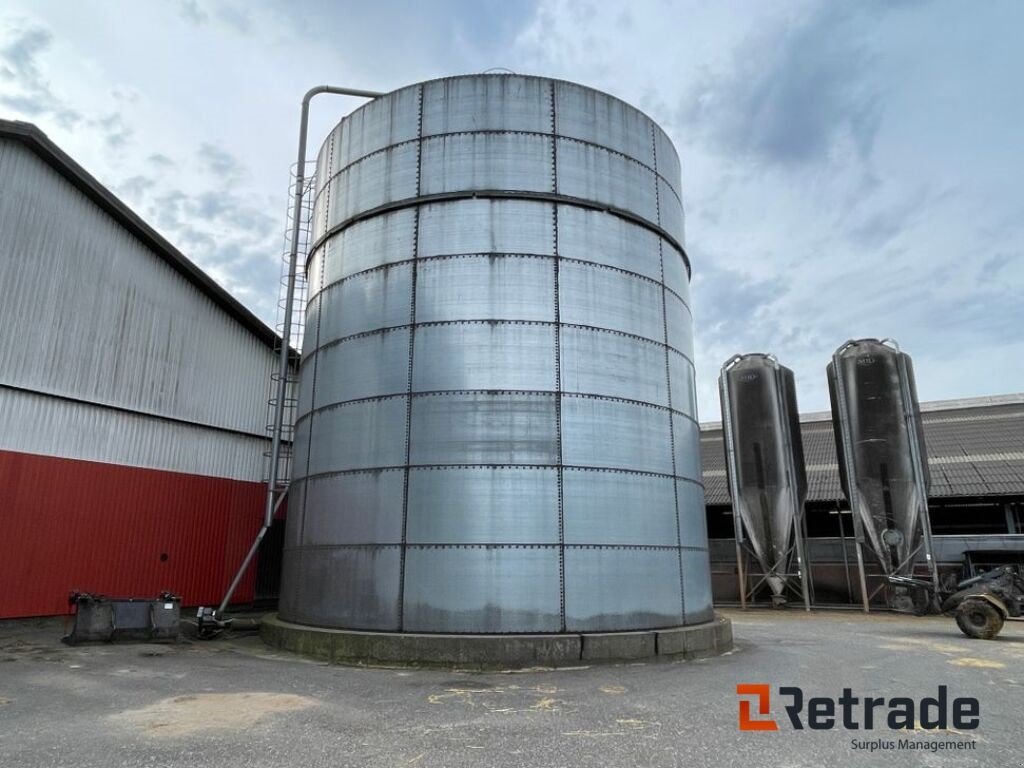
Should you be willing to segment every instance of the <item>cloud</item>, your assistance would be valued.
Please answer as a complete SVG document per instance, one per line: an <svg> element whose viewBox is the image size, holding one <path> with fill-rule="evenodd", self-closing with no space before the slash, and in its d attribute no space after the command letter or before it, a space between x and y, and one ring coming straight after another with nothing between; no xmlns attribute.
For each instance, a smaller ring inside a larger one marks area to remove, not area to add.
<svg viewBox="0 0 1024 768"><path fill-rule="evenodd" d="M210 143L202 143L196 153L207 170L216 177L224 177L229 178L239 175L241 171L241 165L232 154Z"/></svg>
<svg viewBox="0 0 1024 768"><path fill-rule="evenodd" d="M252 192L245 180L248 174L246 164L233 154L210 143L202 143L192 154L200 159L201 174L166 177L162 175L132 175L116 186L118 193L125 195L158 230L215 279L267 321L272 321L277 298L275 289L278 284L281 247L277 219L267 211L272 208L269 198ZM162 171L178 165L168 156L151 154L147 158L148 164ZM177 183L188 181L188 186L166 186L171 177Z"/></svg>
<svg viewBox="0 0 1024 768"><path fill-rule="evenodd" d="M778 326L772 319L772 308L787 291L787 286L782 277L759 278L735 269L716 266L713 257L703 253L697 253L699 266L694 269L693 287L695 319L703 339L711 346L734 344L737 337L749 334L752 325L759 328L758 335L769 338L778 333Z"/></svg>
<svg viewBox="0 0 1024 768"><path fill-rule="evenodd" d="M816 5L795 19L784 19L754 33L737 47L726 69L705 72L684 96L677 117L680 124L698 132L717 151L770 163L801 165L827 160L829 154L847 146L863 159L869 156L881 121L883 96L876 57L865 42L879 13L849 4L828 2Z"/></svg>
<svg viewBox="0 0 1024 768"><path fill-rule="evenodd" d="M81 119L80 114L56 96L52 90L39 65L39 57L51 47L53 35L46 27L21 18L6 18L3 25L6 31L0 47L0 104L31 118L52 117L62 128L71 128Z"/></svg>
<svg viewBox="0 0 1024 768"><path fill-rule="evenodd" d="M116 151L122 150L132 139L134 132L126 123L120 113L111 113L101 117L90 120L89 124L99 128L102 133L104 143L108 149Z"/></svg>
<svg viewBox="0 0 1024 768"><path fill-rule="evenodd" d="M979 279L983 282L992 282L998 279L1004 268L1014 262L1014 257L1007 253L998 253L984 261L979 272ZM1020 254L1015 258L1020 259Z"/></svg>
<svg viewBox="0 0 1024 768"><path fill-rule="evenodd" d="M153 189L156 184L155 179L142 175L136 175L126 179L117 185L114 191L118 196L126 198L128 202L134 206L139 204L144 198L149 191Z"/></svg>
<svg viewBox="0 0 1024 768"><path fill-rule="evenodd" d="M52 35L49 30L38 26L28 26L14 32L11 38L0 49L0 59L5 63L1 70L6 75L16 78L22 78L32 80L38 80L42 79L36 60L37 55L46 49L52 41Z"/></svg>
<svg viewBox="0 0 1024 768"><path fill-rule="evenodd" d="M267 5L304 40L337 49L346 61L374 74L378 82L404 84L426 77L512 65L510 47L522 29L532 20L537 4L536 0L439 0L423 3L388 0L366 3L355 0L314 0L298 3L282 0L275 0Z"/></svg>
<svg viewBox="0 0 1024 768"><path fill-rule="evenodd" d="M147 157L147 161L155 167L166 170L176 167L176 163L168 156L162 153L153 153Z"/></svg>
<svg viewBox="0 0 1024 768"><path fill-rule="evenodd" d="M669 0L613 4L585 0L400 2L190 0L173 4L125 4L118 16L120 35L102 34L95 12L50 0L7 0L37 21L0 19L0 108L37 121L69 153L118 192L183 251L270 322L274 319L287 172L293 157L297 98L310 84L330 82L384 89L446 74L480 71L495 66L578 81L614 94L642 108L669 131L682 160L689 254L693 259L697 365L703 418L717 412L715 381L719 364L734 352L770 351L795 370L804 408L827 408L823 368L833 349L847 337L894 335L915 358L924 397L954 397L1020 389L1024 306L1014 294L1024 282L1024 215L1018 190L1024 159L1018 148L1024 101L1012 98L1023 61L1018 38L1024 10L1013 2L978 4L966 12L954 3L800 0L740 4ZM311 149L355 100L323 101L311 112ZM61 113L76 121L75 130L60 129Z"/></svg>
<svg viewBox="0 0 1024 768"><path fill-rule="evenodd" d="M884 194L877 196L882 199L868 201L865 205L855 208L850 215L852 220L845 230L846 237L859 248L875 251L884 247L914 225L931 209L937 197L928 188L919 188L904 196L895 200Z"/></svg>
<svg viewBox="0 0 1024 768"><path fill-rule="evenodd" d="M198 0L178 0L176 4L182 17L194 24L199 25L205 24L208 20L208 15L200 6Z"/></svg>

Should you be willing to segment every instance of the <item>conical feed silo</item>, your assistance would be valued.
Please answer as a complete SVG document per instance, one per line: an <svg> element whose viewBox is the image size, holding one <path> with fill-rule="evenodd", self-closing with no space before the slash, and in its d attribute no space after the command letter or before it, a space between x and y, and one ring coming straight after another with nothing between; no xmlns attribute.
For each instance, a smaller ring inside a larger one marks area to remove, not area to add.
<svg viewBox="0 0 1024 768"><path fill-rule="evenodd" d="M864 339L847 342L837 349L827 369L841 483L854 518L862 599L867 611L870 597L866 585L862 548L866 544L884 577L912 576L916 559L923 559L937 587L937 573L933 559L927 494L931 483L912 361L892 340Z"/></svg>
<svg viewBox="0 0 1024 768"><path fill-rule="evenodd" d="M565 633L647 629L709 622L713 618L695 400L688 262L684 246L679 160L667 135L646 115L614 97L573 83L518 75L474 75L415 84L375 99L345 117L322 144L317 163L313 232L307 268L310 287L295 439L295 480L290 494L280 615L286 621L323 627L410 633Z"/></svg>
<svg viewBox="0 0 1024 768"><path fill-rule="evenodd" d="M804 551L804 503L808 491L793 372L771 355L753 353L731 357L722 367L719 379L726 464L735 531L741 606L764 585L768 586L773 604L781 604L791 597L802 599L807 610L811 606ZM757 568L744 566L749 555Z"/></svg>

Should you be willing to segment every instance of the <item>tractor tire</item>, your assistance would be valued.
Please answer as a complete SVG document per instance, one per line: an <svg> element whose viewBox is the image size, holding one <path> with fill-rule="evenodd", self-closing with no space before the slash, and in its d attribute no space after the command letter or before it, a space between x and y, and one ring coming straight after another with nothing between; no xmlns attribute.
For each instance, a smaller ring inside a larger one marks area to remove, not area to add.
<svg viewBox="0 0 1024 768"><path fill-rule="evenodd" d="M982 599L970 598L963 601L956 611L956 622L961 631L970 638L990 640L997 636L1003 627L1004 623L1004 618L1000 611L988 601Z"/></svg>

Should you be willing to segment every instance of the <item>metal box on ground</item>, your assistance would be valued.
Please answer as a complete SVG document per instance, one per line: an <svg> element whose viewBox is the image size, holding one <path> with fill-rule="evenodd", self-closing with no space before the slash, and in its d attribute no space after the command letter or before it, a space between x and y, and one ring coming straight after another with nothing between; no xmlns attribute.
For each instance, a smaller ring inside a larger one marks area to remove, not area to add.
<svg viewBox="0 0 1024 768"><path fill-rule="evenodd" d="M116 599L85 593L73 593L70 597L71 604L75 606L75 624L70 633L62 639L72 645L82 642L124 640L135 641L172 641L178 638L180 631L180 597L164 592L155 599L126 598Z"/></svg>

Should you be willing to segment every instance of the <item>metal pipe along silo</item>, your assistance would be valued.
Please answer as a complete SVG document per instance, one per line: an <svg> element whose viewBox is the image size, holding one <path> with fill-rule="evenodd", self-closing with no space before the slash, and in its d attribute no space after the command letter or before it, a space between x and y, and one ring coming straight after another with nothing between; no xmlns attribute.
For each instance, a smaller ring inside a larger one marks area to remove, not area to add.
<svg viewBox="0 0 1024 768"><path fill-rule="evenodd" d="M684 250L679 158L666 134L644 114L612 96L567 82L511 74L447 78L410 86L373 100L344 118L324 142L317 161L315 218L307 272L310 283L280 614L288 622L335 628L424 633L550 633L650 629L708 622L713 618L694 390L689 265Z"/></svg>

